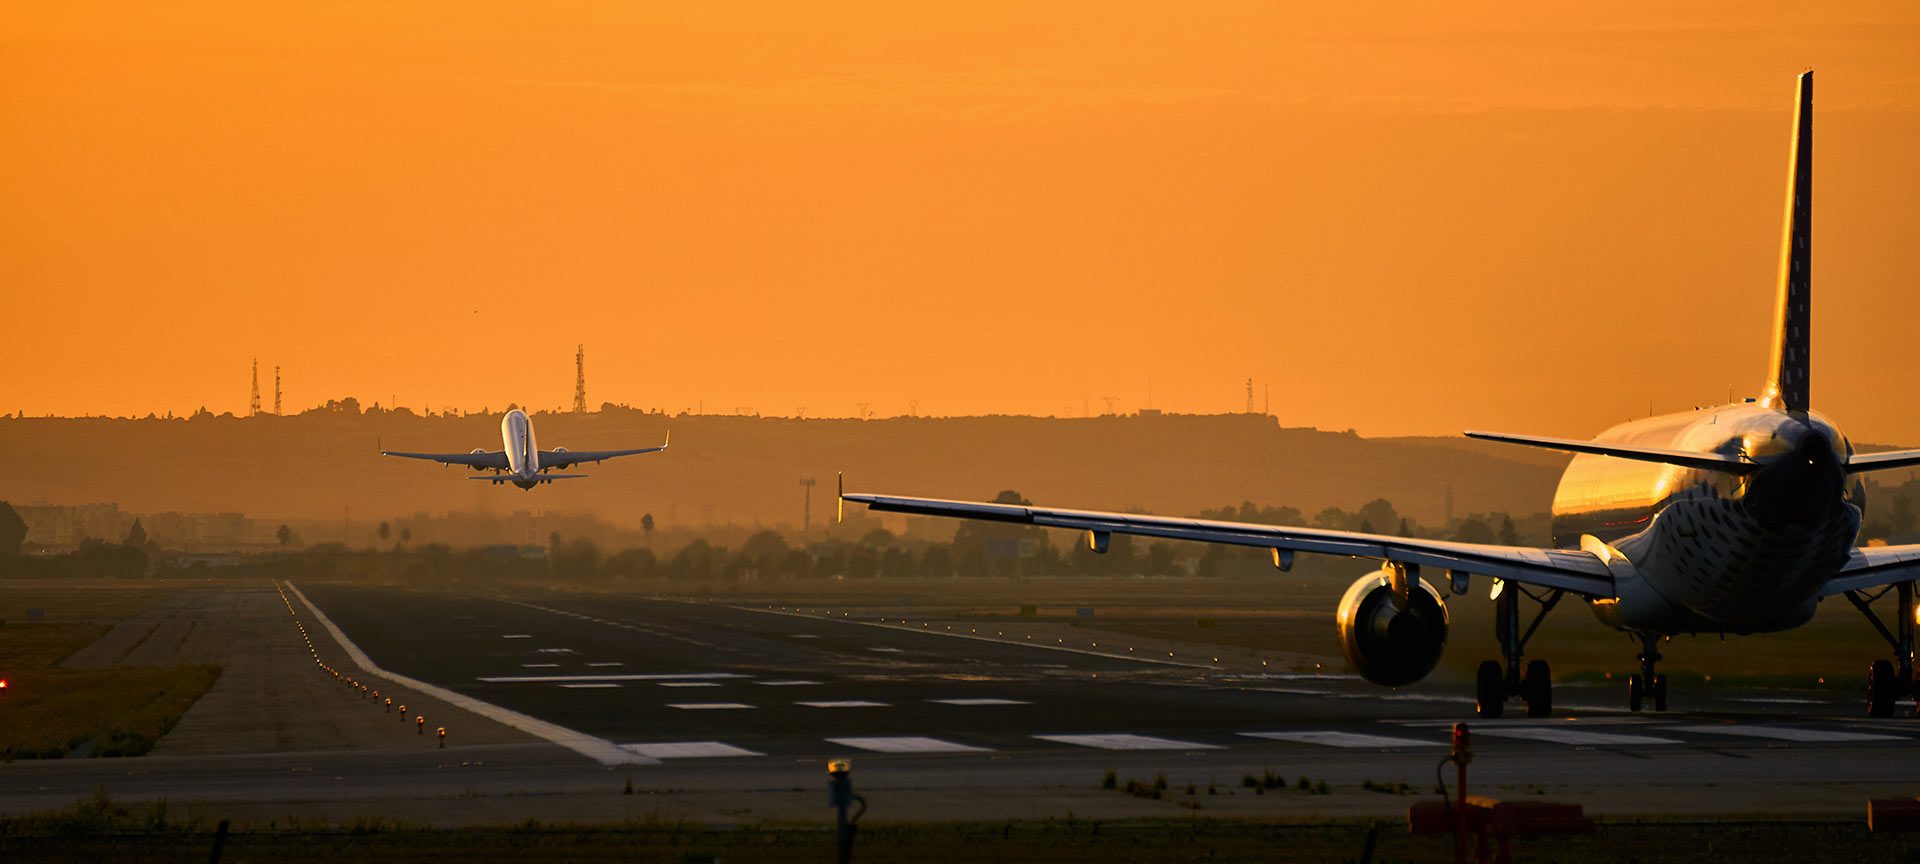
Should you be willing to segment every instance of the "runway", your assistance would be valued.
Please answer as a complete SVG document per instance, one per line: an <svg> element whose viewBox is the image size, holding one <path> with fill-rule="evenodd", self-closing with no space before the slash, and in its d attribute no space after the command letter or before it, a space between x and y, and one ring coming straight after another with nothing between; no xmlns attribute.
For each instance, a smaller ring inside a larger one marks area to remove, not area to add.
<svg viewBox="0 0 1920 864"><path fill-rule="evenodd" d="M1596 762L1636 765L1636 777L1686 763L1684 779L1701 779L1699 756L1717 777L1751 776L1751 763L1804 752L1823 753L1852 768L1807 779L1866 780L1911 776L1920 720L1861 718L1851 694L1714 689L1675 695L1690 710L1636 714L1608 706L1613 688L1560 686L1558 716L1549 720L1475 718L1470 694L1431 684L1393 692L1348 676L1250 672L1216 668L1204 658L1126 656L1118 646L1065 649L1013 639L992 623L891 619L824 608L759 608L609 595L563 595L539 601L313 585L307 593L370 657L389 669L612 742L632 753L663 760L787 760L839 754L946 757L1046 756L1102 762L1121 754L1232 757L1251 760L1416 763L1429 766L1445 750L1453 721L1469 721L1483 761L1548 759L1556 782L1596 780L1610 773Z"/></svg>

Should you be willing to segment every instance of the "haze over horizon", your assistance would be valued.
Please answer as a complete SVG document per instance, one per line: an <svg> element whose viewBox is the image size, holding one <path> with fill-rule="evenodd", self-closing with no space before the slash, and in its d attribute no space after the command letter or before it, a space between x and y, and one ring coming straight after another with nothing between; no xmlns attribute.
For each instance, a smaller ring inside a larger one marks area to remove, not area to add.
<svg viewBox="0 0 1920 864"><path fill-rule="evenodd" d="M1895 395L1920 378L1920 358L1905 350L1920 283L1920 14L1905 3L1612 4L1578 9L1499 3L1462 10L1395 1L1353 8L1229 2L1195 15L1143 3L635 7L345 2L311 7L93 2L16 4L0 14L0 110L14 121L0 143L0 270L21 324L0 351L11 378L0 412L45 415L246 412L248 362L283 368L289 412L343 397L421 409L570 405L575 344L586 343L589 405L810 416L1093 413L1153 408L1190 414L1241 411L1252 377L1256 404L1285 423L1392 437L1488 428L1585 438L1620 420L1760 394L1776 278L1793 75L1817 73L1813 404L1860 442L1914 441L1920 406Z"/></svg>

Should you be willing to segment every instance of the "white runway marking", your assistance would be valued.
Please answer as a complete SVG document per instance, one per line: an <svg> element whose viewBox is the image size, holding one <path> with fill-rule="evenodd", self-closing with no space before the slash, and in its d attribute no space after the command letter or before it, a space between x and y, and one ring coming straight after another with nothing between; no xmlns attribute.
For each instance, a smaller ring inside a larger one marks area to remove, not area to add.
<svg viewBox="0 0 1920 864"><path fill-rule="evenodd" d="M1513 738L1576 745L1626 745L1683 744L1679 740L1651 736L1593 732L1563 727L1515 727L1477 727L1472 731L1477 735Z"/></svg>
<svg viewBox="0 0 1920 864"><path fill-rule="evenodd" d="M669 703L667 707L683 710L733 710L752 709L756 707L749 704L733 702L719 702L717 703Z"/></svg>
<svg viewBox="0 0 1920 864"><path fill-rule="evenodd" d="M679 688L708 687L717 687L721 686L718 682L706 681L665 681L657 683L657 686Z"/></svg>
<svg viewBox="0 0 1920 864"><path fill-rule="evenodd" d="M1223 749L1218 746L1149 736L1129 734L1097 734L1093 735L1036 735L1032 737L1042 740L1108 750L1172 750Z"/></svg>
<svg viewBox="0 0 1920 864"><path fill-rule="evenodd" d="M772 680L754 682L761 686L818 686L822 682L807 680Z"/></svg>
<svg viewBox="0 0 1920 864"><path fill-rule="evenodd" d="M901 649L893 647L874 647L867 649L871 651L882 653L902 653Z"/></svg>
<svg viewBox="0 0 1920 864"><path fill-rule="evenodd" d="M1684 731L1736 736L1753 737L1795 742L1844 742L1898 740L1906 740L1905 736L1885 734L1762 726L1727 725L1723 726L1684 726ZM1677 727L1667 731L1683 731Z"/></svg>
<svg viewBox="0 0 1920 864"><path fill-rule="evenodd" d="M500 638L507 639L528 639L532 638L531 634L503 634Z"/></svg>
<svg viewBox="0 0 1920 864"><path fill-rule="evenodd" d="M879 707L890 707L888 703L857 700L843 700L839 701L801 701L793 703L800 706L818 708L856 708Z"/></svg>
<svg viewBox="0 0 1920 864"><path fill-rule="evenodd" d="M574 649L566 648L543 648L537 650L537 653L553 655L573 655L578 653Z"/></svg>
<svg viewBox="0 0 1920 864"><path fill-rule="evenodd" d="M656 759L759 756L764 754L717 741L686 741L680 742L637 743L618 745L623 749L636 754Z"/></svg>
<svg viewBox="0 0 1920 864"><path fill-rule="evenodd" d="M1246 737L1288 741L1346 748L1383 748L1441 746L1450 746L1445 742L1335 731L1306 731L1302 732L1244 732L1239 734Z"/></svg>
<svg viewBox="0 0 1920 864"><path fill-rule="evenodd" d="M620 667L625 665L623 662L614 661L610 662L589 662L584 665L595 668Z"/></svg>
<svg viewBox="0 0 1920 864"><path fill-rule="evenodd" d="M576 681L653 681L676 680L731 679L744 678L748 676L735 673L681 673L659 674L612 673L608 674L505 676L480 677L475 680L488 683L554 683Z"/></svg>
<svg viewBox="0 0 1920 864"><path fill-rule="evenodd" d="M563 688L570 689L603 689L620 688L622 685L615 683L571 683L557 685Z"/></svg>
<svg viewBox="0 0 1920 864"><path fill-rule="evenodd" d="M999 698L948 698L944 699L930 699L926 701L935 703L958 706L981 706L1030 704L1027 700L1022 700Z"/></svg>
<svg viewBox="0 0 1920 864"><path fill-rule="evenodd" d="M790 634L791 638L800 639L816 639L821 638L817 635L811 634Z"/></svg>
<svg viewBox="0 0 1920 864"><path fill-rule="evenodd" d="M971 746L929 737L904 736L900 737L877 737L831 738L824 739L838 745L884 753L933 753L956 752L987 752L988 748Z"/></svg>
<svg viewBox="0 0 1920 864"><path fill-rule="evenodd" d="M1786 704L1819 705L1831 704L1828 700L1786 697L1738 697L1728 700L1736 702L1762 704Z"/></svg>
<svg viewBox="0 0 1920 864"><path fill-rule="evenodd" d="M521 663L522 668L556 668L560 665L556 663Z"/></svg>

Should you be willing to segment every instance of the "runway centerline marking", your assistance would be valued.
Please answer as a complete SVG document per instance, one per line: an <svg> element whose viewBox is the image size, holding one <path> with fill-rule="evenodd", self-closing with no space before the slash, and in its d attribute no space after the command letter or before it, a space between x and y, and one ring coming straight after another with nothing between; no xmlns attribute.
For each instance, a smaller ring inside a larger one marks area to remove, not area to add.
<svg viewBox="0 0 1920 864"><path fill-rule="evenodd" d="M499 638L506 639L528 639L532 638L531 634L504 634Z"/></svg>
<svg viewBox="0 0 1920 864"><path fill-rule="evenodd" d="M631 673L605 673L603 674L499 676L479 677L477 681L488 683L554 683L584 681L663 681L719 679L737 679L750 677L739 673L675 673L653 674Z"/></svg>
<svg viewBox="0 0 1920 864"><path fill-rule="evenodd" d="M859 700L838 700L836 701L796 701L795 705L806 707L831 709L848 708L890 707L889 703Z"/></svg>
<svg viewBox="0 0 1920 864"><path fill-rule="evenodd" d="M1026 700L999 698L937 698L926 700L929 702L957 706L987 706L1032 704Z"/></svg>
<svg viewBox="0 0 1920 864"><path fill-rule="evenodd" d="M757 706L744 703L730 702L717 702L715 703L669 703L667 707L682 710L738 710L753 709Z"/></svg>
<svg viewBox="0 0 1920 864"><path fill-rule="evenodd" d="M560 664L556 663L523 663L519 665L523 668L558 668Z"/></svg>
<svg viewBox="0 0 1920 864"><path fill-rule="evenodd" d="M761 756L765 754L717 741L686 741L682 742L658 742L622 744L621 749L640 755L655 759L736 757Z"/></svg>
<svg viewBox="0 0 1920 864"><path fill-rule="evenodd" d="M1302 731L1298 732L1243 732L1238 734L1247 737L1321 745L1345 748L1364 748L1437 747L1449 746L1446 742L1337 731Z"/></svg>
<svg viewBox="0 0 1920 864"><path fill-rule="evenodd" d="M823 739L829 742L843 746L883 753L939 753L962 752L990 752L990 748L972 746L930 737L908 736L893 737L841 737Z"/></svg>
<svg viewBox="0 0 1920 864"><path fill-rule="evenodd" d="M1034 735L1036 739L1085 747L1112 750L1175 750L1224 749L1220 746L1151 736L1124 733L1120 734Z"/></svg>
<svg viewBox="0 0 1920 864"><path fill-rule="evenodd" d="M753 682L758 685L763 686L782 687L793 686L819 686L822 682L809 680L771 680L767 681L759 681Z"/></svg>
<svg viewBox="0 0 1920 864"><path fill-rule="evenodd" d="M678 688L715 687L721 686L720 683L711 681L664 681L658 682L656 686Z"/></svg>
<svg viewBox="0 0 1920 864"><path fill-rule="evenodd" d="M558 685L563 688L570 689L616 689L623 686L617 683L567 683Z"/></svg>

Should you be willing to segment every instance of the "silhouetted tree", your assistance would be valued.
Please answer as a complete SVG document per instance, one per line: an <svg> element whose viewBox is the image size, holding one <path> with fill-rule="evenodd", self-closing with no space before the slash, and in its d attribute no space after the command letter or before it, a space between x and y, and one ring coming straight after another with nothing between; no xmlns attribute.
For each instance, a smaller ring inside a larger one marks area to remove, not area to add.
<svg viewBox="0 0 1920 864"><path fill-rule="evenodd" d="M377 528L377 534L379 538L383 543L388 540L391 534L390 524L386 521L382 521Z"/></svg>
<svg viewBox="0 0 1920 864"><path fill-rule="evenodd" d="M651 544L651 536L655 527L655 521L651 513L643 514L640 525L647 544L650 550Z"/></svg>
<svg viewBox="0 0 1920 864"><path fill-rule="evenodd" d="M144 549L147 543L147 536L140 519L136 518L125 541L126 546Z"/></svg>
<svg viewBox="0 0 1920 864"><path fill-rule="evenodd" d="M1468 518L1461 523L1456 530L1453 539L1460 542L1487 544L1494 543L1497 539L1494 530L1484 522L1476 518Z"/></svg>
<svg viewBox="0 0 1920 864"><path fill-rule="evenodd" d="M1502 514L1500 526L1498 532L1498 543L1502 545L1511 546L1521 545L1519 536L1515 525L1510 516Z"/></svg>
<svg viewBox="0 0 1920 864"><path fill-rule="evenodd" d="M19 554L27 534L28 529L24 521L8 502L0 501L0 557L11 557Z"/></svg>
<svg viewBox="0 0 1920 864"><path fill-rule="evenodd" d="M292 545L294 538L294 533L287 524L281 524L276 531L276 537L280 546L284 547L288 547Z"/></svg>

